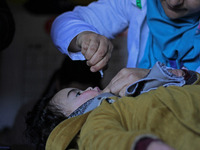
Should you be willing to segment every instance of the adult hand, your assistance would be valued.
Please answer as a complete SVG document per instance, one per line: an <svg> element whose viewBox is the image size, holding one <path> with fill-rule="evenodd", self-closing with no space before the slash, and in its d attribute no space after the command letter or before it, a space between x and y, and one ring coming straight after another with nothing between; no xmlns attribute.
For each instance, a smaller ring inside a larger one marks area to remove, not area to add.
<svg viewBox="0 0 200 150"><path fill-rule="evenodd" d="M168 71L175 75L180 77L185 75L185 72L183 70L179 69L168 69Z"/></svg>
<svg viewBox="0 0 200 150"><path fill-rule="evenodd" d="M147 148L147 150L174 150L174 149L161 141L154 141L152 142L151 142Z"/></svg>
<svg viewBox="0 0 200 150"><path fill-rule="evenodd" d="M117 74L111 81L103 91L104 92L109 92L119 96L125 96L126 88L131 84L143 78L147 75L150 70L148 69L132 68L124 68L117 73Z"/></svg>
<svg viewBox="0 0 200 150"><path fill-rule="evenodd" d="M109 39L108 39L104 36L88 31L87 31L80 33L76 38L76 44L79 48L80 47L82 53L85 57L87 61L87 65L92 67L89 69L93 72L99 71L100 70L105 67L110 59L113 48L113 45Z"/></svg>

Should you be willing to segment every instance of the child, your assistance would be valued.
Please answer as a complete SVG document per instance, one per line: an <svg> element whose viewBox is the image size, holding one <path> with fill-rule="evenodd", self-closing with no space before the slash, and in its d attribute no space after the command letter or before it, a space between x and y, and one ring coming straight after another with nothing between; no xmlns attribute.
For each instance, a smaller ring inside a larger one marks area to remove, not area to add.
<svg viewBox="0 0 200 150"><path fill-rule="evenodd" d="M103 93L100 89L96 87L97 88L89 88L84 91L78 90L80 89L71 88L67 88L60 91L54 96L49 98L45 98L37 102L32 112L29 113L26 121L27 123L27 132L32 140L36 144L38 149L44 149L46 141L51 131L61 122L67 119L72 118L76 118L77 116L81 116L86 114L100 105L105 98L108 103L112 103L116 101L111 99L107 98L115 96L109 93ZM182 70L169 70L172 72L178 77L182 76L183 74ZM199 83L199 76L198 74L196 80L195 78L195 83ZM148 141L155 141L151 138L148 138ZM76 135L71 135L71 141L75 136ZM150 75L153 70L151 70L149 74ZM194 84L194 80L193 82L189 82ZM153 89L148 88L150 89L148 91ZM71 142L69 141L68 145ZM127 89L128 93L129 89ZM149 84L145 84L148 85L149 87ZM132 88L132 86L129 87ZM187 80L189 79L188 77Z"/></svg>

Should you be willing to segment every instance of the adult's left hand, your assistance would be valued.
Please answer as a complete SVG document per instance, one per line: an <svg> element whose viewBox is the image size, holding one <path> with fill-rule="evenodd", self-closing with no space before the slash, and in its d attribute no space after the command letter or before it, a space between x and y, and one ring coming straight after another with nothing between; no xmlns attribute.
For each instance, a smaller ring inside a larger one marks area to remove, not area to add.
<svg viewBox="0 0 200 150"><path fill-rule="evenodd" d="M133 68L124 68L117 73L117 74L111 81L103 91L104 92L109 92L114 94L118 96L125 96L126 88L131 84L143 78L147 75L150 70L149 69Z"/></svg>

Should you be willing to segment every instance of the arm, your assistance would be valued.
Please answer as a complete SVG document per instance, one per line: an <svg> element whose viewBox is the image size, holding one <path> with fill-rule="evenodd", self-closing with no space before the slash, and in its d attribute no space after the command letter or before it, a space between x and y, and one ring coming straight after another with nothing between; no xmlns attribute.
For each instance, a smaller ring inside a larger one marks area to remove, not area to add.
<svg viewBox="0 0 200 150"><path fill-rule="evenodd" d="M141 131L137 131L131 130L130 132L127 128L128 124L128 121L126 125L126 119L123 120L123 113L122 116L119 109L119 111L106 102L104 100L103 104L90 114L81 130L79 143L78 144L80 149L109 149L113 149L117 150L124 149L128 150L132 149L134 141L137 137L144 133L148 133L149 132ZM124 111L125 115L127 112L125 109ZM121 109L125 108L121 105ZM156 138L153 135L152 138Z"/></svg>
<svg viewBox="0 0 200 150"><path fill-rule="evenodd" d="M198 127L199 115L199 94L200 86L196 85L186 85L188 86L180 87L173 86L167 88L161 87L158 89L141 95L136 97L125 97L119 98L112 104L108 104L104 101L101 106L100 106L91 112L81 130L80 136L79 147L85 149L95 149L93 148L101 149L105 149L105 145L109 149L129 149L134 148L138 141L142 140L142 138L146 137L157 138L153 136L155 135L165 142L169 144L176 149L184 146L185 149L191 148L191 142L193 143L192 148L199 147L199 138L197 134L200 132ZM179 138L177 141L177 136Z"/></svg>
<svg viewBox="0 0 200 150"><path fill-rule="evenodd" d="M105 45L107 44L109 46L103 46L102 50L97 52L99 56L95 56L88 64L92 66L102 59L100 57L107 57L105 61L108 61L112 50L111 42L107 39L113 38L117 34L128 28L129 12L132 7L130 0L120 1L122 0L101 0L96 2L91 3L88 7L77 7L71 12L67 12L62 14L56 18L52 26L51 32L51 36L53 41L55 45L61 52L69 55L73 59L77 59L84 60L85 58L89 60L91 56L87 56L87 52L85 55L82 43L84 43L83 39L89 39L87 38L80 38L84 36L79 36L79 34L89 30L94 35L91 39L95 36L97 36L104 41ZM96 71L106 64L105 63L99 67L97 67ZM81 39L77 43L77 38ZM68 52L69 48L72 52ZM89 51L92 51L90 46ZM75 54L73 52L80 52ZM93 53L97 51L95 49ZM102 35L105 36L106 37L102 37ZM83 57L82 52L84 55Z"/></svg>
<svg viewBox="0 0 200 150"><path fill-rule="evenodd" d="M124 30L128 25L128 18L129 18L127 9L129 9L128 5L131 5L130 1L128 0L123 1L119 0L114 1L112 0L99 0L101 1L94 2L89 5L86 7L76 7L73 11L64 13L57 17L54 22L52 26L51 32L51 36L55 45L58 47L61 52L66 53L69 45L73 38L83 31L92 31L92 32L106 36L108 38L112 38L118 33Z"/></svg>
<svg viewBox="0 0 200 150"><path fill-rule="evenodd" d="M80 135L79 148L82 149L119 149L123 149L132 150L130 149L138 150L138 148L141 148L141 144L146 146L142 146L143 150L147 148L151 150L156 147L159 148L164 147L171 148L165 144L155 136L149 131L143 128L143 122L138 123L138 118L134 114L138 111L139 115L141 109L137 109L137 111L131 111L132 109L135 110L135 104L131 105L130 103L126 105L124 101L121 106L120 103L115 102L113 107L112 104L108 104L104 101L102 105L90 114L88 118L81 131ZM140 117L146 117L148 113L144 113L147 114L144 116L141 113ZM146 143L146 139L151 140ZM134 99L127 101L135 101ZM150 106L146 105L145 108ZM139 127L141 129L136 129ZM121 102L125 100L119 101Z"/></svg>

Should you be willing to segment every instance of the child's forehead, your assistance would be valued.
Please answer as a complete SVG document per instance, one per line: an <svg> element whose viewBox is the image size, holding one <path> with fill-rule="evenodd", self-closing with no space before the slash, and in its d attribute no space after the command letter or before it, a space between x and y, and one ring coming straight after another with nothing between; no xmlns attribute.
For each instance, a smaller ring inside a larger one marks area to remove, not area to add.
<svg viewBox="0 0 200 150"><path fill-rule="evenodd" d="M57 95L66 95L72 90L76 88L65 88L61 90L55 95L59 96Z"/></svg>
<svg viewBox="0 0 200 150"><path fill-rule="evenodd" d="M58 92L54 95L53 100L58 99L67 98L70 91L74 89L75 88L67 88L63 89Z"/></svg>

